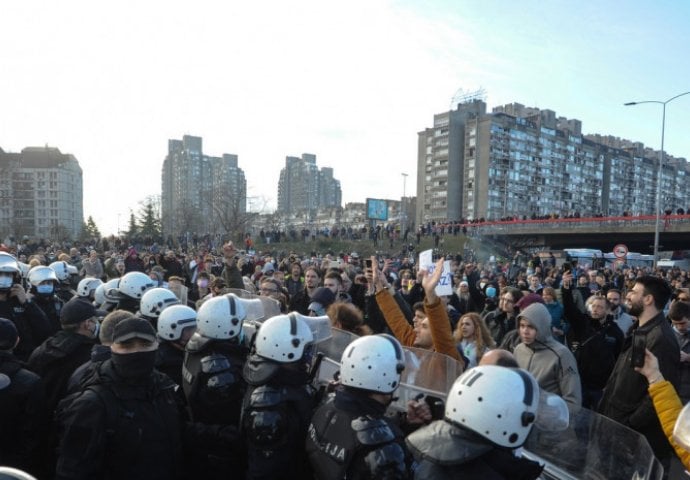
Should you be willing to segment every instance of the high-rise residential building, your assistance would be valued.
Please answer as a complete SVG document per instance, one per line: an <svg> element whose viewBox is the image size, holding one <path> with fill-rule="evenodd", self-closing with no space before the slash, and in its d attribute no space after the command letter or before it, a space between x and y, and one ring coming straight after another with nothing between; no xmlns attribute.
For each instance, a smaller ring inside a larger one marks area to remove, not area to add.
<svg viewBox="0 0 690 480"><path fill-rule="evenodd" d="M220 157L204 156L201 137L185 135L182 140L172 139L168 141L168 154L163 162L162 175L161 214L164 234L176 236L188 233L207 234L225 233L240 227L246 212L246 180L243 170L239 168L237 155L224 154Z"/></svg>
<svg viewBox="0 0 690 480"><path fill-rule="evenodd" d="M341 207L342 194L339 180L333 178L333 169L329 167L323 167L320 171L316 164L316 155L304 153L301 158L290 156L286 157L285 167L281 170L278 188L278 212L289 214L302 211L315 212L318 208Z"/></svg>
<svg viewBox="0 0 690 480"><path fill-rule="evenodd" d="M654 214L659 154L639 143L608 136L582 134L582 124L579 120L557 117L553 110L532 108L515 103L494 108L491 113L486 113L486 104L479 99L458 104L457 109L434 116L434 126L418 133L417 222L486 218L491 219L553 215L620 215L624 212L635 214ZM662 209L688 208L690 196L683 185L690 174L690 168L685 160L666 155L662 178Z"/></svg>
<svg viewBox="0 0 690 480"><path fill-rule="evenodd" d="M46 147L26 147L19 153L7 153L0 149L0 231L18 238L25 236L60 240L79 237L84 220L83 213L83 183L82 170L76 158L71 154L62 154L58 148Z"/></svg>

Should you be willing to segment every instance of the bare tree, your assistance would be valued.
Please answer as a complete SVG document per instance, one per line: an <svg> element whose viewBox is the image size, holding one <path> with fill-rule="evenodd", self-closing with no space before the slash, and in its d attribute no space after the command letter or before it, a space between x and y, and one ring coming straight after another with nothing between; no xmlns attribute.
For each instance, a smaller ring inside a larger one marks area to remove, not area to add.
<svg viewBox="0 0 690 480"><path fill-rule="evenodd" d="M218 193L212 204L214 220L214 223L220 226L224 232L230 234L232 239L238 242L242 241L245 234L251 230L258 214L246 211L245 200L242 196L227 191L223 191Z"/></svg>

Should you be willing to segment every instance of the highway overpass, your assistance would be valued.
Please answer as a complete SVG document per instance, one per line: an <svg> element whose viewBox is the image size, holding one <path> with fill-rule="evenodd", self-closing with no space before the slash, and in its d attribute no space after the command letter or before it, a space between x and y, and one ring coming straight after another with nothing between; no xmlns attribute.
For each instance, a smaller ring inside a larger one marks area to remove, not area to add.
<svg viewBox="0 0 690 480"><path fill-rule="evenodd" d="M575 248L592 248L610 252L616 244L624 243L630 251L653 254L654 233L656 220L654 215L631 217L600 217L502 221L465 224L469 236L484 236L505 244L509 244L517 248L543 247L552 249ZM660 240L660 251L690 250L690 215L662 215L659 222Z"/></svg>

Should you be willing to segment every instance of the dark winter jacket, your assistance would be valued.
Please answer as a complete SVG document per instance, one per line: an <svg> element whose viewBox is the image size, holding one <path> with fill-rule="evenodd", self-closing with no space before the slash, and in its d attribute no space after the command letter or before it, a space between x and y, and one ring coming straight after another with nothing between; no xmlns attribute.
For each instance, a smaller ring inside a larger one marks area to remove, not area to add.
<svg viewBox="0 0 690 480"><path fill-rule="evenodd" d="M47 403L52 410L61 398L65 395L69 378L78 367L90 359L91 349L96 340L67 330L61 330L41 344L32 354L29 360L27 368L42 377L45 386Z"/></svg>
<svg viewBox="0 0 690 480"><path fill-rule="evenodd" d="M563 288L562 293L565 317L571 327L567 336L568 342L576 358L582 383L586 387L592 389L602 389L606 384L623 346L624 334L610 316L602 323L587 314L583 314L575 305L572 294L572 290Z"/></svg>
<svg viewBox="0 0 690 480"><path fill-rule="evenodd" d="M19 359L23 361L27 360L35 348L52 335L53 331L48 319L42 310L32 301L28 301L21 305L16 298L12 297L5 301L0 301L0 318L10 319L16 326L19 336L19 343L14 350L14 355Z"/></svg>
<svg viewBox="0 0 690 480"><path fill-rule="evenodd" d="M629 335L625 340L622 351L618 358L613 371L606 385L599 409L602 414L620 423L637 431L645 436L657 457L662 458L671 453L671 447L665 436L648 392L648 386L646 378L634 370L631 364L633 335ZM646 334L646 347L657 357L660 370L666 380L670 381L677 390L679 382L680 349L672 328L661 312L643 325L633 324L632 331Z"/></svg>
<svg viewBox="0 0 690 480"><path fill-rule="evenodd" d="M21 362L8 352L0 352L0 373L8 376L11 382L9 386L0 391L0 449L0 465L15 467L36 475L42 471L38 461L40 454L40 448L46 432L49 419L48 409L45 403L45 394L43 383L38 375L24 368Z"/></svg>
<svg viewBox="0 0 690 480"><path fill-rule="evenodd" d="M172 381L166 376L154 370L148 382L141 384L129 384L114 369L110 359L91 370L91 377L83 383L84 390L77 393L70 403L59 410L58 419L61 434L56 479L179 479L181 454L181 424Z"/></svg>

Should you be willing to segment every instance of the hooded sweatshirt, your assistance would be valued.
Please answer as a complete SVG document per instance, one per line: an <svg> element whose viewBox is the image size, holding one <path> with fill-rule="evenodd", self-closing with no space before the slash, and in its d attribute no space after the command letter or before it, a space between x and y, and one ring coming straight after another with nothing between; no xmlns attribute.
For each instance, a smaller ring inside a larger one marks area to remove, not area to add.
<svg viewBox="0 0 690 480"><path fill-rule="evenodd" d="M518 317L518 321L525 320L536 329L536 340L530 344L521 343L515 347L514 354L520 367L530 372L536 379L543 390L559 395L567 401L580 406L582 400L581 385L576 361L569 349L554 338L551 332L551 316L545 305L535 302L522 311Z"/></svg>

